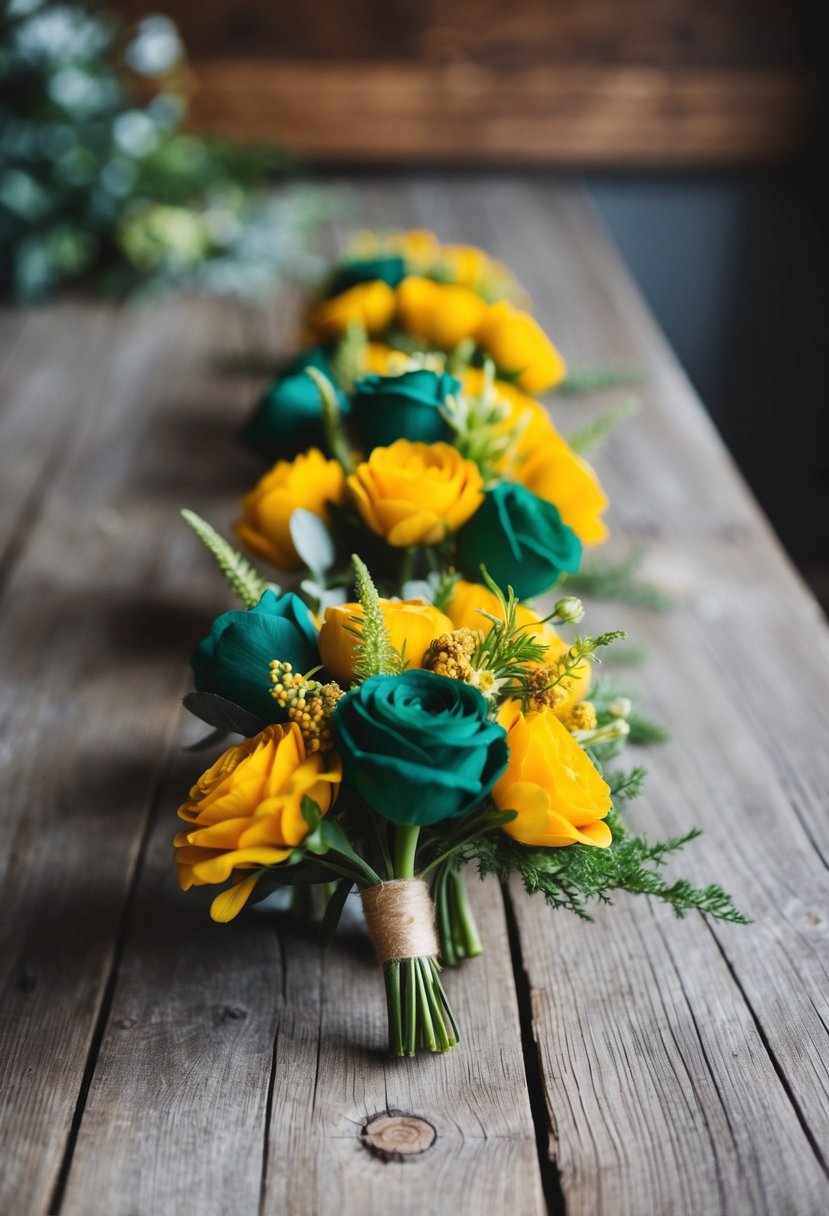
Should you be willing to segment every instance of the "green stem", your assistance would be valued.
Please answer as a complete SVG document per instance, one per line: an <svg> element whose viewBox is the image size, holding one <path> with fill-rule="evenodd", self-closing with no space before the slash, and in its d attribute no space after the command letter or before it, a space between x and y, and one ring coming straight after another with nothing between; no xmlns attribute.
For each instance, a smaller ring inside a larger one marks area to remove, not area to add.
<svg viewBox="0 0 829 1216"><path fill-rule="evenodd" d="M418 825L397 825L394 834L394 873L396 878L409 879L415 876L415 863L417 846L420 829Z"/></svg>
<svg viewBox="0 0 829 1216"><path fill-rule="evenodd" d="M452 917L456 932L456 943L461 944L463 957L469 958L481 956L483 949L481 939L471 906L464 876L460 868L450 867L447 878L452 894Z"/></svg>
<svg viewBox="0 0 829 1216"><path fill-rule="evenodd" d="M414 546L409 546L403 550L399 574L399 580L401 586L413 578L415 561L418 549Z"/></svg>

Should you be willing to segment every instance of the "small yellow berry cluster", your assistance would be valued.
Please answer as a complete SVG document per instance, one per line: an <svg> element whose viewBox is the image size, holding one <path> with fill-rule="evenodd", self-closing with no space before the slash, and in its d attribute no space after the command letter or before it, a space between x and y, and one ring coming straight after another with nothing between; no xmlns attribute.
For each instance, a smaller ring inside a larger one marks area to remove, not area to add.
<svg viewBox="0 0 829 1216"><path fill-rule="evenodd" d="M597 715L594 705L587 700L573 705L569 709L564 723L570 731L591 731L597 728Z"/></svg>
<svg viewBox="0 0 829 1216"><path fill-rule="evenodd" d="M424 656L423 667L439 675L471 683L474 670L470 659L477 648L478 636L475 632L467 628L462 628L449 633L441 634L431 642Z"/></svg>
<svg viewBox="0 0 829 1216"><path fill-rule="evenodd" d="M530 670L523 681L528 709L536 711L540 711L545 708L555 710L567 699L568 693L561 683L555 683L559 676L559 671L547 665L540 665Z"/></svg>
<svg viewBox="0 0 829 1216"><path fill-rule="evenodd" d="M270 680L274 686L270 691L271 695L283 709L287 709L288 719L298 725L309 753L330 750L333 746L333 739L330 728L330 719L339 700L345 693L335 681L324 684L293 672L291 664L273 660L270 664Z"/></svg>

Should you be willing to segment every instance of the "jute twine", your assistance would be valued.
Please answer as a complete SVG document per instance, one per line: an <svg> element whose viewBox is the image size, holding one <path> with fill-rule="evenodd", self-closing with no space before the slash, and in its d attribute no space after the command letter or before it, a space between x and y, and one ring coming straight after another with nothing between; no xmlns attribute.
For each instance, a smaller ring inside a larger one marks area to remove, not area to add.
<svg viewBox="0 0 829 1216"><path fill-rule="evenodd" d="M361 890L361 898L370 937L380 964L400 959L437 956L439 949L435 926L435 911L427 883L418 879L396 879Z"/></svg>

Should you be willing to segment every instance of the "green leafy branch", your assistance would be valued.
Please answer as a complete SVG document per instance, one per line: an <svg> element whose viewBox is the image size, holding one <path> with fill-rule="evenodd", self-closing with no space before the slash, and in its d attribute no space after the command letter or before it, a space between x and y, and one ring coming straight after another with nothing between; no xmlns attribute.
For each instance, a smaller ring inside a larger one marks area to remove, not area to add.
<svg viewBox="0 0 829 1216"><path fill-rule="evenodd" d="M637 398L627 398L567 437L568 444L575 452L582 454L601 445L609 436L620 422L636 414L641 407Z"/></svg>
<svg viewBox="0 0 829 1216"><path fill-rule="evenodd" d="M192 510L184 509L180 512L183 519L193 530L211 554L230 587L238 596L245 608L253 607L259 600L265 591L271 590L279 595L281 589L275 584L269 581L237 550L208 523Z"/></svg>
<svg viewBox="0 0 829 1216"><path fill-rule="evenodd" d="M685 879L667 882L659 870L669 858L701 833L695 828L684 835L660 842L649 842L645 837L626 833L617 815L612 813L609 820L614 837L612 845L605 849L579 844L559 849L526 848L502 834L475 840L468 854L477 860L480 877L493 873L504 883L512 873L518 873L528 894L541 893L551 907L569 910L585 920L592 920L585 906L593 900L608 904L612 903L611 893L616 890L649 895L670 904L678 918L695 909L718 919L737 924L749 924L749 919L735 907L730 896L716 883L698 889Z"/></svg>

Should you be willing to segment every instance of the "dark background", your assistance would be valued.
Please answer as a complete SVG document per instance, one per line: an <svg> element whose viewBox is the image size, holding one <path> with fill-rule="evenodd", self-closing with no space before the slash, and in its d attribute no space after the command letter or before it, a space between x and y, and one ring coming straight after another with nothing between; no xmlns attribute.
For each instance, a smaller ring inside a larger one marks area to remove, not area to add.
<svg viewBox="0 0 829 1216"><path fill-rule="evenodd" d="M250 139L278 139L312 165L503 167L581 172L607 225L705 403L790 552L825 600L829 599L829 402L826 388L827 244L825 57L827 45L826 4L762 0L496 0L306 0L300 5L270 0L169 0L163 7L179 25L193 63L193 125ZM143 0L128 0L120 9L135 18L153 9Z"/></svg>

